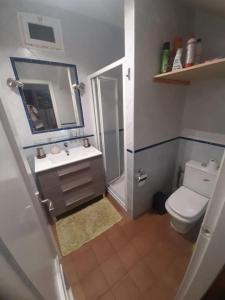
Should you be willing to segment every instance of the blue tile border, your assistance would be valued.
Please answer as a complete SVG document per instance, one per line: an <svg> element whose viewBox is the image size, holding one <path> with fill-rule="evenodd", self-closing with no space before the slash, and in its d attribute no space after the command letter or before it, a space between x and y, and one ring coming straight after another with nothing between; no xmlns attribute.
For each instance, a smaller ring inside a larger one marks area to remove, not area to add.
<svg viewBox="0 0 225 300"><path fill-rule="evenodd" d="M203 140L196 139L187 137L180 136L182 137L178 137L181 139L188 140L188 141L192 141L205 144L211 145L223 148L225 148L225 144L216 143Z"/></svg>
<svg viewBox="0 0 225 300"><path fill-rule="evenodd" d="M129 149L127 149L127 152L132 153L133 153L133 151Z"/></svg>
<svg viewBox="0 0 225 300"><path fill-rule="evenodd" d="M168 140L167 140L154 144L141 148L135 150L127 149L127 152L136 154L136 153L153 148L163 144L171 142L177 140L181 139L191 141L200 143L205 144L206 144L223 148L225 148L225 144L216 143L203 140L196 139L187 137L180 136L179 138L179 136Z"/></svg>
<svg viewBox="0 0 225 300"><path fill-rule="evenodd" d="M23 149L27 149L34 148L42 146L51 145L49 144L54 144L62 142L64 142L72 140L76 140L86 138L95 136L92 134L89 135L87 135L75 137L71 138L63 139L55 141L48 142L42 143L26 146L23 147Z"/></svg>
<svg viewBox="0 0 225 300"><path fill-rule="evenodd" d="M126 150L130 153L137 153L142 151L147 150L160 145L170 142L174 141L180 138L178 137L177 137L167 140L154 144L141 148L134 150L128 149Z"/></svg>

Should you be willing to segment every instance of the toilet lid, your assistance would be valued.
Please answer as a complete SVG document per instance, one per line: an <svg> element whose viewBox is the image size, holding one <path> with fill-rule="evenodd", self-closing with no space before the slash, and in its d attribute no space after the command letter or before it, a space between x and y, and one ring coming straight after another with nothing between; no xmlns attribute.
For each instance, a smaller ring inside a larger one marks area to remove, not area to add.
<svg viewBox="0 0 225 300"><path fill-rule="evenodd" d="M170 207L173 210L180 215L186 218L190 219L195 217L203 211L209 199L205 197L195 192L194 192L183 186L181 186L178 190L173 193L167 200Z"/></svg>

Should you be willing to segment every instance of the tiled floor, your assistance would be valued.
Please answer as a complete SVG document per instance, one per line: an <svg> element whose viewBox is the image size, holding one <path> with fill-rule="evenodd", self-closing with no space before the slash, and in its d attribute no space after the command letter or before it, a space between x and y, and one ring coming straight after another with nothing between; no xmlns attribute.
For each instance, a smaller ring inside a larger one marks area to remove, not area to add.
<svg viewBox="0 0 225 300"><path fill-rule="evenodd" d="M137 299L160 300L168 300L173 299L191 255L192 249L192 244L183 237L175 232L169 225L169 218L167 214L162 216L147 213L135 221L129 220L124 216L121 222L115 225L110 229L98 237L67 256L63 258L63 265L69 281L71 284L76 300L93 300L97 299L106 300L116 299L121 300L133 300Z"/></svg>

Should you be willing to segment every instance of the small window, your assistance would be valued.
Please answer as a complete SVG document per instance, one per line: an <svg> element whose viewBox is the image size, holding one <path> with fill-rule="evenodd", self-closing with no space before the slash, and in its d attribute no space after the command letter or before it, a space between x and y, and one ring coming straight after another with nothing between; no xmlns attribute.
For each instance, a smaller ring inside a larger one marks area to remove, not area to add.
<svg viewBox="0 0 225 300"><path fill-rule="evenodd" d="M23 42L26 46L38 47L55 49L59 50L63 50L63 42L62 38L61 25L58 19L51 18L38 15L23 13L18 13L18 16Z"/></svg>
<svg viewBox="0 0 225 300"><path fill-rule="evenodd" d="M28 23L29 33L31 38L34 39L40 40L48 42L54 43L56 42L55 40L54 31L52 27L36 24L32 23Z"/></svg>

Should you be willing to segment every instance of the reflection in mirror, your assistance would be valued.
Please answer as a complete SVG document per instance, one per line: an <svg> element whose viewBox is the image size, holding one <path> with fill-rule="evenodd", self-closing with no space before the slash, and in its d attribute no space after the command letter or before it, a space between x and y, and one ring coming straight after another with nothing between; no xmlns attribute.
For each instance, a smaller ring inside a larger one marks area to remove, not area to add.
<svg viewBox="0 0 225 300"><path fill-rule="evenodd" d="M37 133L71 128L84 127L83 118L79 90L74 89L73 85L78 84L76 66L72 65L42 61L17 58L11 58L16 78L25 84L24 85L20 92L27 115L30 126L33 133Z"/></svg>

